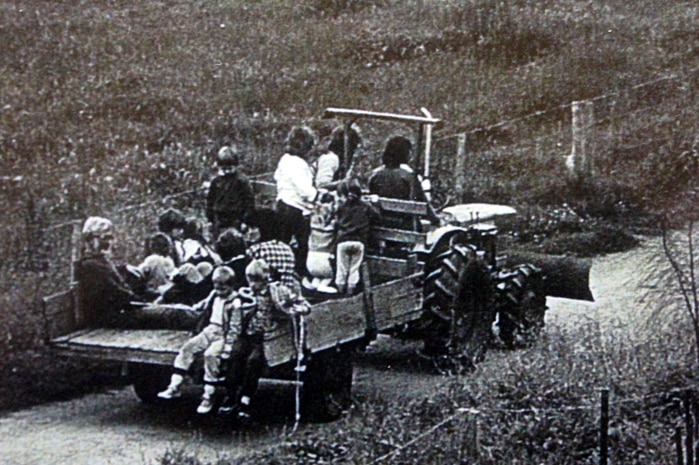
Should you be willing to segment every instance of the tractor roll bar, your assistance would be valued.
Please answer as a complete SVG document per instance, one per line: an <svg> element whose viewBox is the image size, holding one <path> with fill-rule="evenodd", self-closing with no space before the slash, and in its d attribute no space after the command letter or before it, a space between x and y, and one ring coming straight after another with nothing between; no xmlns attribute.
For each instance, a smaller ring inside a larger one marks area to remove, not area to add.
<svg viewBox="0 0 699 465"><path fill-rule="evenodd" d="M424 108L421 109L423 116L409 115L341 108L330 107L325 110L322 117L326 119L331 118L340 118L344 120L345 138L345 154L347 153L349 129L357 120L362 118L383 120L418 125L418 131L416 145L416 156L415 165L426 179L429 175L429 168L428 164L430 160L431 142L432 130L441 128L444 124L442 120L432 117L430 113ZM342 176L350 172L353 166L353 160L346 160L343 155L342 166ZM424 149L425 155L424 159L425 167L421 166L422 164L420 149ZM422 139L426 131L427 139L423 144Z"/></svg>

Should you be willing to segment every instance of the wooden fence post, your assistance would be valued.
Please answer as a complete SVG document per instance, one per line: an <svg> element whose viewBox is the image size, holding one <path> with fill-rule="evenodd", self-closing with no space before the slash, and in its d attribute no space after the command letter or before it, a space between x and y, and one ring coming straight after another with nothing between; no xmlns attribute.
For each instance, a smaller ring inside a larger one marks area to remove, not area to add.
<svg viewBox="0 0 699 465"><path fill-rule="evenodd" d="M599 465L608 465L608 437L609 415L609 388L603 388L599 391L601 392L600 405L600 420L599 443L600 450L599 453Z"/></svg>
<svg viewBox="0 0 699 465"><path fill-rule="evenodd" d="M693 450L694 464L697 465L699 462L699 441L697 436L699 435L699 428L697 420L697 399L695 394L693 390L691 392L691 413L693 421L694 427Z"/></svg>
<svg viewBox="0 0 699 465"><path fill-rule="evenodd" d="M457 143L457 150L454 168L454 172L456 176L455 187L455 191L458 193L460 202L464 201L463 196L465 186L466 174L465 172L466 168L466 153L467 137L465 133L458 134Z"/></svg>
<svg viewBox="0 0 699 465"><path fill-rule="evenodd" d="M686 435L685 436L685 465L695 465L694 456L694 445L695 433L694 422L692 416L692 410L691 406L693 397L693 390L686 390L683 399L685 428Z"/></svg>
<svg viewBox="0 0 699 465"><path fill-rule="evenodd" d="M684 465L684 461L682 439L682 427L675 427L674 437L676 456L676 465Z"/></svg>
<svg viewBox="0 0 699 465"><path fill-rule="evenodd" d="M459 425L460 434L459 463L477 463L480 457L478 445L478 433L477 412L472 411L465 415Z"/></svg>
<svg viewBox="0 0 699 465"><path fill-rule="evenodd" d="M593 144L589 137L589 133L594 125L593 101L574 101L572 104L572 144L571 153L566 160L566 166L570 175L578 179L587 179L592 173Z"/></svg>

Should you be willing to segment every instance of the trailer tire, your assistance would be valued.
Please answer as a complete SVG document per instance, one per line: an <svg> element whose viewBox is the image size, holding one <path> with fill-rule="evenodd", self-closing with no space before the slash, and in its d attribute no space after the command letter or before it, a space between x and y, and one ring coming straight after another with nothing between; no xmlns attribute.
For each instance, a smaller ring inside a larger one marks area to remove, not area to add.
<svg viewBox="0 0 699 465"><path fill-rule="evenodd" d="M324 422L337 420L352 406L352 388L353 368L352 357L353 351L350 346L344 346L311 355L303 379L301 406L303 418L313 422Z"/></svg>
<svg viewBox="0 0 699 465"><path fill-rule="evenodd" d="M129 371L133 385L134 391L137 396L143 403L152 404L159 402L158 393L167 388L170 378L171 368L165 366L150 364L133 364L129 367Z"/></svg>

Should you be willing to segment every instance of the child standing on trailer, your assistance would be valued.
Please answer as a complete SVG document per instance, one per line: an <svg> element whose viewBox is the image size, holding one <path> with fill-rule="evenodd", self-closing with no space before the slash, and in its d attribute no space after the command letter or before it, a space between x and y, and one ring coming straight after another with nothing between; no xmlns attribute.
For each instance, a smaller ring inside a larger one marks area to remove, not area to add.
<svg viewBox="0 0 699 465"><path fill-rule="evenodd" d="M309 249L306 266L311 277L304 277L302 283L304 288L330 293L338 292L331 285L334 274L333 265L334 260L333 253L335 245L335 228L336 224L335 211L335 196L327 192L320 195L314 206L310 219L311 232L309 238Z"/></svg>
<svg viewBox="0 0 699 465"><path fill-rule="evenodd" d="M362 191L359 184L355 179L342 181L338 186L337 191L339 204L336 215L336 273L335 282L339 292L345 294L355 294L360 280L360 268L363 262L365 250L370 240L370 226L378 222L379 214L375 208L361 200Z"/></svg>
<svg viewBox="0 0 699 465"><path fill-rule="evenodd" d="M240 229L247 216L255 208L255 197L249 179L237 168L242 157L239 149L234 145L224 145L217 154L216 161L220 171L211 181L206 200L205 216L211 223L213 240L216 241L221 233L228 228Z"/></svg>

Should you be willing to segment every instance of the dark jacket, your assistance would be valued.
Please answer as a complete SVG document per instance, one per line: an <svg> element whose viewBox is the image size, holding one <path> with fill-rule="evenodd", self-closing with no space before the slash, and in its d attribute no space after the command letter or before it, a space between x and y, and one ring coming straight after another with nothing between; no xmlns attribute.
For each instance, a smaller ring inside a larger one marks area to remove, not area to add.
<svg viewBox="0 0 699 465"><path fill-rule="evenodd" d="M370 177L368 185L370 193L383 197L425 202L426 198L424 191L416 175L401 168L392 168L382 167L375 170ZM413 218L408 215L401 214L396 212L389 212L381 211L381 224L386 227L410 230L414 229Z"/></svg>
<svg viewBox="0 0 699 465"><path fill-rule="evenodd" d="M349 241L358 241L362 243L366 246L370 245L371 238L370 236L372 224L376 224L379 218L378 212L371 206L359 200L354 201L349 201L339 207L336 212L336 242L339 243Z"/></svg>
<svg viewBox="0 0 699 465"><path fill-rule="evenodd" d="M103 254L85 257L78 262L76 269L76 279L78 283L78 291L79 307L85 316L84 323L88 326L111 326L116 321L123 310L130 307L130 302L141 299L131 290L114 266Z"/></svg>
<svg viewBox="0 0 699 465"><path fill-rule="evenodd" d="M368 183L370 193L385 197L406 200L420 201L422 202L426 201L426 197L418 179L416 175L401 168L392 168L382 167L373 171Z"/></svg>
<svg viewBox="0 0 699 465"><path fill-rule="evenodd" d="M236 170L235 172L220 174L213 178L208 192L206 204L206 215L207 219L218 227L240 226L240 222L245 220L246 216L254 209L255 203L254 194L250 182L246 176Z"/></svg>

